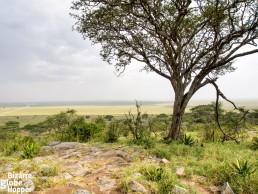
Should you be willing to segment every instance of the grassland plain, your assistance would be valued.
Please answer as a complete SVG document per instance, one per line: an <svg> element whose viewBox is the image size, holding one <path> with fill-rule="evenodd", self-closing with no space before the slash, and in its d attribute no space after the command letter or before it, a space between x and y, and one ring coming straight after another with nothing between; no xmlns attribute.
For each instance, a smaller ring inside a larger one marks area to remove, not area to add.
<svg viewBox="0 0 258 194"><path fill-rule="evenodd" d="M51 115L59 113L60 111L64 111L68 109L72 109L76 110L78 115L119 115L127 113L131 109L133 114L135 110L135 107L126 105L127 106L73 106L58 106L36 107L26 107L22 108L14 107L10 107L2 108L0 111L0 116L18 116L39 115ZM144 106L146 107L142 107L142 112L145 112L149 114L156 114L163 113L170 114L172 111L171 107L167 106Z"/></svg>
<svg viewBox="0 0 258 194"><path fill-rule="evenodd" d="M87 102L65 103L46 103L27 105L29 104L0 104L0 126L9 121L15 121L19 122L21 127L27 124L35 124L45 120L47 116L53 115L69 109L73 109L76 110L78 115L89 115L92 117L99 115L106 115L123 116L130 111L134 114L136 113L135 104L132 100L131 102ZM170 115L172 112L172 102L161 101L159 102L142 102L141 112L151 115L155 115L163 113ZM250 110L258 108L258 100L240 100L235 103L239 106L244 107ZM192 101L190 102L186 111L195 106L202 104L209 104L211 101L198 100L200 101ZM227 110L233 110L232 105L226 102L223 102L223 108Z"/></svg>
<svg viewBox="0 0 258 194"><path fill-rule="evenodd" d="M71 104L63 105L63 104L56 106L54 103L50 105L47 104L38 106L37 105L29 106L31 105L21 106L4 106L0 107L0 117L5 116L24 116L47 115L51 115L59 113L60 111L64 111L68 109L72 109L76 110L78 115L113 115L117 116L119 115L123 115L127 113L131 110L133 114L136 113L135 106L134 102L128 103L128 102L116 104L112 103L101 103L97 104L97 102L94 104L83 104L81 105L77 104L75 105ZM142 113L153 114L161 114L159 113L172 114L172 102L164 102L143 102L141 107ZM248 109L254 109L258 108L258 100L240 100L235 102L239 107L244 107ZM188 106L187 111L191 108L198 105L203 104L207 104L211 101L191 101ZM228 102L223 102L223 107L227 110L233 110L233 108Z"/></svg>

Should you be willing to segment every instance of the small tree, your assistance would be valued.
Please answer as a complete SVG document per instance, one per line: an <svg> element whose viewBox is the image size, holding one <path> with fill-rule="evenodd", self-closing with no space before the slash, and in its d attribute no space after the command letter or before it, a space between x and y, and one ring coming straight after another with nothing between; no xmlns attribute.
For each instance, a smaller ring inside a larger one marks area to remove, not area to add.
<svg viewBox="0 0 258 194"><path fill-rule="evenodd" d="M235 59L258 52L256 41L258 37L258 12L256 0L184 0L119 0L78 0L73 3L72 9L78 12L71 15L78 21L73 28L81 33L85 39L88 38L94 43L100 43L102 47L101 54L104 60L111 64L114 64L116 68L120 73L134 60L141 62L145 65L143 69L149 72L154 72L165 78L170 82L175 94L173 109L172 123L168 137L170 138L177 139L180 133L182 119L187 105L192 96L201 88L216 81L218 77L234 70L232 66Z"/></svg>
<svg viewBox="0 0 258 194"><path fill-rule="evenodd" d="M125 126L126 124L131 132L132 132L134 139L138 140L143 138L143 132L144 128L142 120L141 109L140 111L141 105L138 101L136 101L136 105L137 111L136 117L132 114L131 110L124 116L126 117L125 122Z"/></svg>
<svg viewBox="0 0 258 194"><path fill-rule="evenodd" d="M71 122L66 130L65 131L64 135L65 133L64 139L68 141L87 142L91 137L92 139L93 135L101 131L101 127L99 124L92 122L88 123L86 122L84 117L83 116L79 116Z"/></svg>
<svg viewBox="0 0 258 194"><path fill-rule="evenodd" d="M44 123L49 129L49 131L54 131L58 134L61 134L61 140L63 140L65 131L73 120L77 117L76 112L76 111L72 109L64 112L63 111L58 114L51 116L48 117Z"/></svg>

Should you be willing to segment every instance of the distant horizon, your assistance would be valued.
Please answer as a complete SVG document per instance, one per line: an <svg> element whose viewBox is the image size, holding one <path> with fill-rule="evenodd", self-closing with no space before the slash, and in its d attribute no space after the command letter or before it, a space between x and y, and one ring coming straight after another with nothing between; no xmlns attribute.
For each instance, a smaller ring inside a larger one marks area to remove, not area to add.
<svg viewBox="0 0 258 194"><path fill-rule="evenodd" d="M126 105L130 105L135 104L136 101L141 102L143 106L146 105L158 103L172 103L175 101L172 99L168 100L170 99L159 100L161 99L153 100L148 100L146 99L140 100L135 99L137 100L62 100L56 101L58 100L49 101L51 100L39 101L6 101L0 102L0 107L7 106L5 107L20 106L71 106L81 106L85 105L104 106L113 106ZM258 99L256 98L250 99L252 98L239 98L237 99L229 99L232 101L236 103L246 104L253 103L257 104L258 107ZM199 103L207 104L208 103L213 102L217 99L194 99L194 98L190 100L189 105ZM220 98L220 101L228 103L224 100Z"/></svg>

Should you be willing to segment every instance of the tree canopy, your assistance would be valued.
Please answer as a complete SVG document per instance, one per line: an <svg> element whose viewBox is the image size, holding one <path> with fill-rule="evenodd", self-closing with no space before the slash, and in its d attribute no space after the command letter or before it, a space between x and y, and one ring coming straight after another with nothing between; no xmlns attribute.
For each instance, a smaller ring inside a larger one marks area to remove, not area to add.
<svg viewBox="0 0 258 194"><path fill-rule="evenodd" d="M175 93L171 131L169 137L177 138L180 132L180 126L185 109L191 97L202 87L217 80L219 76L234 70L232 64L235 59L258 52L256 41L258 37L258 10L256 0L181 0L94 0L78 0L73 3L72 10L77 11L71 14L77 21L74 27L85 39L89 38L94 43L100 43L102 47L101 54L104 60L111 64L114 64L118 72L123 72L127 66L134 60L142 62L144 70L154 72L169 80Z"/></svg>

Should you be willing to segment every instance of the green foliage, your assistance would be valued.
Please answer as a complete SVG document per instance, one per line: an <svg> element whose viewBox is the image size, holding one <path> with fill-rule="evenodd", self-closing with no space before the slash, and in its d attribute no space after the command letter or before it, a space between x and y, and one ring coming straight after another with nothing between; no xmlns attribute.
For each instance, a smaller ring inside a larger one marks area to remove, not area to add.
<svg viewBox="0 0 258 194"><path fill-rule="evenodd" d="M240 162L237 158L235 163L232 163L231 168L233 169L233 173L240 176L244 178L249 177L250 179L250 176L258 169L253 165L255 164L249 164L247 160L245 161Z"/></svg>
<svg viewBox="0 0 258 194"><path fill-rule="evenodd" d="M146 179L147 180L152 182L156 182L158 187L158 193L162 194L166 194L171 192L171 190L175 184L178 184L177 178L176 178L174 173L172 172L170 168L162 167L154 165L150 164L152 165L146 165L143 169L142 167L141 171Z"/></svg>
<svg viewBox="0 0 258 194"><path fill-rule="evenodd" d="M156 141L152 139L134 139L132 142L133 144L142 146L144 149L148 149L155 148L156 144Z"/></svg>
<svg viewBox="0 0 258 194"><path fill-rule="evenodd" d="M148 121L148 126L150 131L155 133L160 132L166 132L167 134L167 131L169 128L171 124L171 118L167 115L163 113L158 115L154 118L149 118Z"/></svg>
<svg viewBox="0 0 258 194"><path fill-rule="evenodd" d="M118 139L120 135L121 131L121 122L123 121L118 120L114 120L110 122L109 125L109 126L106 133L106 142L116 142Z"/></svg>
<svg viewBox="0 0 258 194"><path fill-rule="evenodd" d="M248 113L247 115L247 119L250 124L254 125L258 125L258 109L254 109L253 111Z"/></svg>
<svg viewBox="0 0 258 194"><path fill-rule="evenodd" d="M125 130L127 130L131 132L135 140L142 139L146 139L150 134L151 133L147 132L147 128L143 121L142 115L141 112L141 105L140 103L136 101L137 114L135 116L130 110L125 116L124 124Z"/></svg>
<svg viewBox="0 0 258 194"><path fill-rule="evenodd" d="M215 103L205 105L201 105L191 108L191 112L186 114L184 120L189 131L199 131L202 136L201 138L205 141L215 141L220 139L226 140L230 140L230 138L224 139L224 134L219 129L218 124L216 120L215 107ZM247 137L246 132L246 118L242 112L230 111L225 111L222 107L222 103L219 103L218 112L219 119L220 125L222 129L228 136L233 137L237 139L241 138L242 140Z"/></svg>
<svg viewBox="0 0 258 194"><path fill-rule="evenodd" d="M105 115L107 116L103 117L109 121L110 121L115 117L112 115Z"/></svg>
<svg viewBox="0 0 258 194"><path fill-rule="evenodd" d="M72 109L70 110L68 109L67 111L63 112L63 111L58 114L48 117L45 122L46 127L48 127L50 131L55 131L55 133L59 135L60 133L60 137L59 137L62 141L64 138L64 133L66 129L67 129L69 125L73 120L77 118L76 111Z"/></svg>
<svg viewBox="0 0 258 194"><path fill-rule="evenodd" d="M185 145L189 146L193 146L195 142L194 138L190 135L186 135L185 133L185 135L181 137L181 142Z"/></svg>
<svg viewBox="0 0 258 194"><path fill-rule="evenodd" d="M258 137L254 137L252 143L252 147L254 150L258 150Z"/></svg>
<svg viewBox="0 0 258 194"><path fill-rule="evenodd" d="M20 144L25 145L31 144L35 144L35 139L33 137L29 136L26 136L19 139Z"/></svg>
<svg viewBox="0 0 258 194"><path fill-rule="evenodd" d="M172 153L169 148L165 147L166 148L161 147L157 147L154 151L154 154L159 158L165 158L169 160L170 160L172 154L170 153Z"/></svg>
<svg viewBox="0 0 258 194"><path fill-rule="evenodd" d="M168 115L164 113L162 113L156 116L157 118L166 119L168 118Z"/></svg>
<svg viewBox="0 0 258 194"><path fill-rule="evenodd" d="M224 130L225 130L227 134L232 136L233 137L243 137L247 125L246 124L246 118L242 116L244 115L238 112L228 111L223 116L222 123L221 121Z"/></svg>
<svg viewBox="0 0 258 194"><path fill-rule="evenodd" d="M0 139L8 141L8 140L13 139L15 138L18 133L20 129L19 124L20 126L20 123L15 121L8 121L2 126L0 126Z"/></svg>
<svg viewBox="0 0 258 194"><path fill-rule="evenodd" d="M145 114L142 114L142 119L144 119L144 120L149 118L149 115L147 113L143 113Z"/></svg>
<svg viewBox="0 0 258 194"><path fill-rule="evenodd" d="M48 129L48 127L45 122L39 122L41 123L33 124L29 124L25 125L22 129L26 131L29 131L30 133L39 134L46 132Z"/></svg>
<svg viewBox="0 0 258 194"><path fill-rule="evenodd" d="M13 144L9 146L6 148L5 154L6 156L10 156L11 155L19 150L19 146L17 144Z"/></svg>
<svg viewBox="0 0 258 194"><path fill-rule="evenodd" d="M20 123L16 121L8 121L8 123L7 121L3 127L2 125L2 129L7 130L13 130L11 131L19 130L20 129L19 124L20 126Z"/></svg>
<svg viewBox="0 0 258 194"><path fill-rule="evenodd" d="M106 122L103 116L96 116L98 117L94 119L94 122L103 128L106 126Z"/></svg>
<svg viewBox="0 0 258 194"><path fill-rule="evenodd" d="M0 129L0 140L7 141L11 139L14 139L16 137L17 133L18 132L11 132L7 130Z"/></svg>
<svg viewBox="0 0 258 194"><path fill-rule="evenodd" d="M86 142L91 138L93 137L93 135L101 131L102 127L97 124L92 122L91 123L87 123L82 115L79 117L78 117L74 120L72 122L68 127L68 129L66 130L63 138L67 141L71 141Z"/></svg>
<svg viewBox="0 0 258 194"><path fill-rule="evenodd" d="M29 159L33 158L37 156L39 152L39 148L36 144L32 143L28 143L30 144L24 145L23 150L23 152L21 156L23 159Z"/></svg>
<svg viewBox="0 0 258 194"><path fill-rule="evenodd" d="M170 193L172 189L177 183L176 179L172 176L164 176L160 181L158 185L159 189L159 193L162 194L166 194Z"/></svg>
<svg viewBox="0 0 258 194"><path fill-rule="evenodd" d="M58 174L58 170L57 167L53 166L46 165L42 165L41 167L40 174L41 176L48 177L56 176Z"/></svg>
<svg viewBox="0 0 258 194"><path fill-rule="evenodd" d="M144 177L145 176L147 180L154 181L156 182L161 180L164 173L164 171L162 167L150 166L149 167L145 169L144 173Z"/></svg>
<svg viewBox="0 0 258 194"><path fill-rule="evenodd" d="M194 107L190 109L191 113L189 114L188 114L191 119L191 121L190 122L194 124L199 123L204 123L202 124L214 122L215 120L215 103L210 103L212 104L203 105L199 105ZM219 107L218 108L220 116L224 111L222 108L222 103L219 103Z"/></svg>

